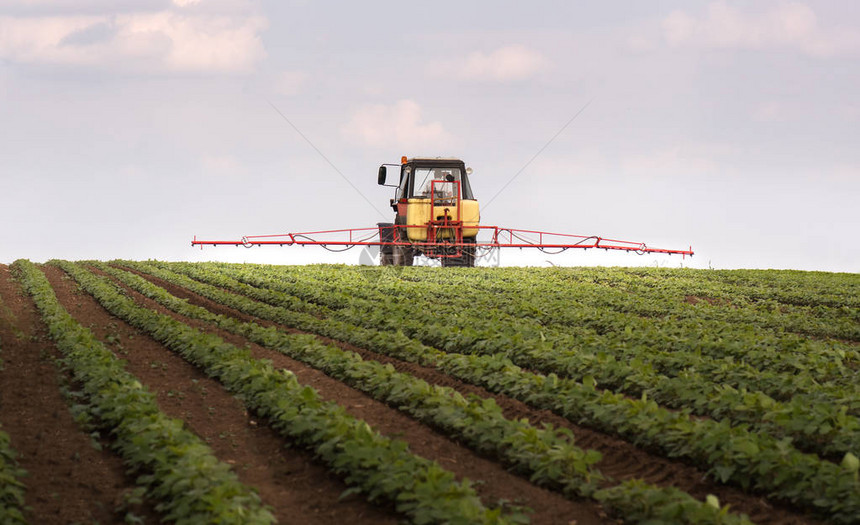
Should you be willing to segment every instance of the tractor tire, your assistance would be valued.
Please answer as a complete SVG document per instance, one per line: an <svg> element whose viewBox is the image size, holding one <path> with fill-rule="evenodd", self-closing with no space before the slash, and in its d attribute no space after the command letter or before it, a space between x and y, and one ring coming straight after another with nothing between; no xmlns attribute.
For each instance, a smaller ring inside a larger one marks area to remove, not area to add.
<svg viewBox="0 0 860 525"><path fill-rule="evenodd" d="M393 265L398 266L413 266L414 258L414 251L412 245L406 246L394 246L392 251L393 261ZM400 242L408 242L408 238L405 228L399 227L393 230L393 238ZM406 222L405 217L401 216L397 216L395 219L395 226L403 226Z"/></svg>
<svg viewBox="0 0 860 525"><path fill-rule="evenodd" d="M398 266L413 266L414 257L413 248L410 246L395 246L393 252L393 265Z"/></svg>
<svg viewBox="0 0 860 525"><path fill-rule="evenodd" d="M379 230L379 238L382 243L389 243L394 241L394 223L377 223ZM381 245L379 254L380 266L388 266L394 264L394 260L393 247L389 245Z"/></svg>
<svg viewBox="0 0 860 525"><path fill-rule="evenodd" d="M476 251L475 247L464 246L460 251L462 255L455 257L442 257L441 262L443 267L475 267L475 255ZM477 240L474 238L463 238L464 243L469 243L474 244ZM456 248L449 248L454 253L456 253Z"/></svg>

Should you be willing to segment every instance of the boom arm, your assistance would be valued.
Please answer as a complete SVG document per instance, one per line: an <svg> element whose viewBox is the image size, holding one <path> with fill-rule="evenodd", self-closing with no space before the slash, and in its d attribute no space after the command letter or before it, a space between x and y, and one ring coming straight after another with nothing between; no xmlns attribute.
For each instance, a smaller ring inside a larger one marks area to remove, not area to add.
<svg viewBox="0 0 860 525"><path fill-rule="evenodd" d="M504 248L534 248L544 251L548 250L587 249L592 248L633 252L640 254L650 253L679 254L683 257L694 254L691 247L687 250L678 250L649 247L644 243L640 243L600 237L505 228L494 226L477 226L483 234L489 233L489 239L478 239L475 243L445 242L446 246L461 248L470 247L487 249ZM358 228L268 235L246 236L238 240L199 240L195 236L191 246L213 246L226 245L250 247L271 245L284 246L321 246L325 248L335 247L335 251L343 251L358 246L409 246L432 249L441 243L434 242L382 241L379 232L379 228ZM407 228L411 226L387 226L391 228ZM406 238L405 235L392 238Z"/></svg>

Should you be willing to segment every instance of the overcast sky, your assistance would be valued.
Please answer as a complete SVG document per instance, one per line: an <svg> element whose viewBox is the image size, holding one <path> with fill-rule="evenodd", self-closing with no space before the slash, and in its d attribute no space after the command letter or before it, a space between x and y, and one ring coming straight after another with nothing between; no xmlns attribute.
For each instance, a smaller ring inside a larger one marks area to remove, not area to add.
<svg viewBox="0 0 860 525"><path fill-rule="evenodd" d="M368 226L394 217L387 205L391 190L376 186L377 165L407 156L458 156L473 168L472 187L482 206L483 224L613 237L668 248L694 248L694 258L578 251L551 257L538 253L502 252L501 264L692 266L702 268L776 268L860 272L860 1L448 2L339 2L223 0L0 0L0 263L21 258L219 260L295 263L361 261L359 249L336 256L318 248L190 248L192 236L228 240L247 235Z"/></svg>

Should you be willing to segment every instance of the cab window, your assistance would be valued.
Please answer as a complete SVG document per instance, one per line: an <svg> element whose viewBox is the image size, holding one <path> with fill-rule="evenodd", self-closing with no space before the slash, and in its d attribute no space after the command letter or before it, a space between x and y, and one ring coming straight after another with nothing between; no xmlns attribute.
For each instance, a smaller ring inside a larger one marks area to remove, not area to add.
<svg viewBox="0 0 860 525"><path fill-rule="evenodd" d="M400 183L395 193L395 200L398 201L406 197L409 193L409 185L410 181L411 167L405 166L402 170Z"/></svg>
<svg viewBox="0 0 860 525"><path fill-rule="evenodd" d="M429 198L434 180L443 182L435 185L436 192L440 194L436 197L454 198L457 184L446 184L445 182L461 182L461 173L459 168L443 167L435 167L433 168L416 168L415 173L415 183L413 191L413 197L424 198Z"/></svg>

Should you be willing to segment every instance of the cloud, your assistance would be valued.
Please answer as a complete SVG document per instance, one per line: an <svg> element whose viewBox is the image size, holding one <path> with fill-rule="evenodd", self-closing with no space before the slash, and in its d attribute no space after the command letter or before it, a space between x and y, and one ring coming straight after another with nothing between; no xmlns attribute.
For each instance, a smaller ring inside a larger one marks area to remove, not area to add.
<svg viewBox="0 0 860 525"><path fill-rule="evenodd" d="M85 28L71 32L64 37L59 43L60 46L89 45L108 41L116 35L115 28L110 24L103 22L90 25Z"/></svg>
<svg viewBox="0 0 860 525"><path fill-rule="evenodd" d="M523 80L531 77L543 70L549 65L549 60L539 53L520 45L513 45L500 48L489 53L477 51L461 58L435 61L430 64L429 72L435 76L446 76L450 75L471 80L506 82Z"/></svg>
<svg viewBox="0 0 860 525"><path fill-rule="evenodd" d="M696 45L710 48L762 50L767 49L793 49L811 56L827 57L857 53L860 49L860 31L836 28L820 28L815 12L803 3L786 3L758 13L748 13L720 1L710 3L704 16L697 16L678 10L671 13L663 20L662 27L665 40L671 45Z"/></svg>
<svg viewBox="0 0 860 525"><path fill-rule="evenodd" d="M140 72L206 72L235 73L248 72L266 55L260 34L268 26L265 18L251 14L239 16L210 13L186 13L180 8L156 11L113 14L38 16L0 16L0 59L19 64L58 65L74 67L87 67ZM186 6L195 2L178 0L174 3Z"/></svg>
<svg viewBox="0 0 860 525"><path fill-rule="evenodd" d="M342 132L350 139L371 146L378 147L397 148L410 151L430 153L446 146L452 141L440 122L423 123L421 107L413 100L401 100L390 106L380 104L364 106L355 111L349 122L342 127Z"/></svg>
<svg viewBox="0 0 860 525"><path fill-rule="evenodd" d="M192 7L212 12L219 12L223 14L228 12L247 11L259 3L259 0L131 0L77 0L73 1L65 0L3 0L0 4L0 12L35 15L49 13L55 14L65 13L90 14L128 12L149 12L160 11L171 5L182 8Z"/></svg>

